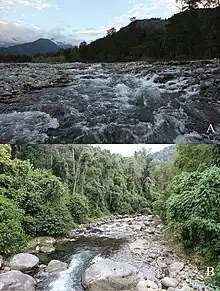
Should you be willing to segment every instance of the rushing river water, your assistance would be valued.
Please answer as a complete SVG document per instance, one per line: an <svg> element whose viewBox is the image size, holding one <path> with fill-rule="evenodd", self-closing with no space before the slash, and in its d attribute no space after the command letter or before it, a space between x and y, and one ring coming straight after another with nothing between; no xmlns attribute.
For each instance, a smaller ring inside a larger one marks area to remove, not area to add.
<svg viewBox="0 0 220 291"><path fill-rule="evenodd" d="M208 140L206 133L208 127L211 122L217 131L220 124L220 104L201 103L198 99L200 85L192 83L195 73L191 65L176 66L172 65L138 65L133 63L131 64L73 64L63 68L71 81L67 87L61 88L48 88L35 92L23 94L20 101L0 107L0 134L1 142L11 142L22 141L36 143L40 142L55 143L159 143L203 142ZM219 135L214 137L218 139Z"/></svg>

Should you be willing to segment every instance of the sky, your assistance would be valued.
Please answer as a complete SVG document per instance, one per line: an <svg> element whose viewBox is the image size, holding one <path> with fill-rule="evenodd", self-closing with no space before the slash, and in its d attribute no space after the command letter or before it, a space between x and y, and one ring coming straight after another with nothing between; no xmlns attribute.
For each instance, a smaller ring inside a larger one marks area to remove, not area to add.
<svg viewBox="0 0 220 291"><path fill-rule="evenodd" d="M112 154L115 153L121 154L122 156L127 157L133 156L135 151L142 150L140 149L144 148L147 150L151 150L151 152L157 152L165 148L166 147L170 146L170 144L151 144L147 145L143 144L110 144L106 145L96 144L98 145L93 145L91 146L99 147L104 150L104 149L109 150Z"/></svg>
<svg viewBox="0 0 220 291"><path fill-rule="evenodd" d="M176 0L85 0L0 0L0 43L5 42L22 42L33 41L41 37L52 39L74 45L84 40L88 42L104 36L109 28L115 27L117 30L124 26L128 25L132 17L139 19L143 19L155 17L162 18L168 18L179 11L176 5Z"/></svg>

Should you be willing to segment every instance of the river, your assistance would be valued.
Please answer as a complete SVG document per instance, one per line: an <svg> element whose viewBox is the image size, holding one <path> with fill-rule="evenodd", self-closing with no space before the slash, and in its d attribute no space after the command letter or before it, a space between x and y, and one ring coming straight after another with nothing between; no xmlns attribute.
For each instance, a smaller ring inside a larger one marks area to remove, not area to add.
<svg viewBox="0 0 220 291"><path fill-rule="evenodd" d="M80 291L84 290L81 284L81 280L84 273L91 263L95 262L101 258L109 258L116 261L129 263L138 268L145 278L155 282L159 286L161 286L161 279L163 278L162 271L165 261L161 264L164 252L166 252L166 259L168 264L179 261L184 262L185 266L178 276L179 284L179 288L187 283L193 290L198 290L198 288L204 284L204 278L198 270L195 265L189 263L187 258L183 253L179 253L173 248L171 249L169 241L165 240L161 224L150 215L149 216L125 217L96 223L83 227L79 230L74 231L70 234L69 239L60 240L56 245L56 251L50 254L39 254L40 262L46 264L52 259L57 259L64 262L67 262L69 266L67 270L62 271L57 274L43 277L40 280L37 287L37 291ZM215 291L210 287L206 286L208 291ZM74 237L74 241L70 240Z"/></svg>
<svg viewBox="0 0 220 291"><path fill-rule="evenodd" d="M44 88L19 94L15 99L11 98L0 102L0 134L1 142L8 143L18 142L41 143L168 143L195 143L210 142L210 135L206 134L209 125L212 124L216 132L211 138L219 142L220 138L218 132L220 125L220 105L218 101L207 97L205 102L200 97L201 78L209 78L206 83L219 79L215 65L209 64L203 66L203 74L198 69L198 65L189 62L185 64L158 64L136 63L112 64L69 64L55 65L68 76L69 82L65 87L56 87ZM20 67L17 74L23 74L23 83L35 68L40 75L42 69L40 65L36 68L30 63L29 68L24 70ZM48 73L54 66L47 66ZM9 73L12 74L13 67Z"/></svg>

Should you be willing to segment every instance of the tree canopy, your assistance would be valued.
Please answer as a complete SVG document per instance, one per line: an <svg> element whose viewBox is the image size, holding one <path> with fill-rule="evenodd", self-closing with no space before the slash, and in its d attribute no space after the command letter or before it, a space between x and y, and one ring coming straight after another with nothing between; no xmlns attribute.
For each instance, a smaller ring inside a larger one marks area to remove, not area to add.
<svg viewBox="0 0 220 291"><path fill-rule="evenodd" d="M64 234L77 225L105 215L118 214L156 213L160 215L167 229L167 233L180 243L192 254L199 254L219 270L220 247L220 145L190 145L179 145L165 149L159 153L153 154L144 149L138 151L131 157L124 157L96 147L85 145L0 145L0 252L4 255L15 253L24 249L29 238L38 235L59 235ZM219 276L211 278L219 284Z"/></svg>

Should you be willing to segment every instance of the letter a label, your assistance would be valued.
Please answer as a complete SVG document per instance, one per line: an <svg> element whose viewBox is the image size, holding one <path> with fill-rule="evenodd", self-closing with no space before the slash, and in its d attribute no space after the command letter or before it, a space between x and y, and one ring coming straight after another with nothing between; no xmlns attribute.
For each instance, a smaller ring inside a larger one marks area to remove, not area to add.
<svg viewBox="0 0 220 291"><path fill-rule="evenodd" d="M211 133L215 133L215 131L212 124L210 124L206 133L213 132Z"/></svg>

